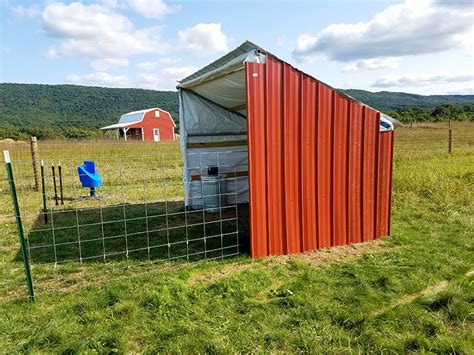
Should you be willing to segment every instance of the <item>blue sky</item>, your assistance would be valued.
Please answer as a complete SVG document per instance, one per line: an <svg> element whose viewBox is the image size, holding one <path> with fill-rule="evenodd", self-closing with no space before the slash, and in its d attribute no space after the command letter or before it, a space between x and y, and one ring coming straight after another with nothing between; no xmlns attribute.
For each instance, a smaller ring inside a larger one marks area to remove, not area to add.
<svg viewBox="0 0 474 355"><path fill-rule="evenodd" d="M138 87L152 89L174 89L177 81L236 47L245 40L249 39L300 69L335 87L409 92L423 94L474 94L474 4L472 0L342 1L198 1L148 0L34 1L0 0L1 32L0 81L5 82L89 85L115 87Z"/></svg>

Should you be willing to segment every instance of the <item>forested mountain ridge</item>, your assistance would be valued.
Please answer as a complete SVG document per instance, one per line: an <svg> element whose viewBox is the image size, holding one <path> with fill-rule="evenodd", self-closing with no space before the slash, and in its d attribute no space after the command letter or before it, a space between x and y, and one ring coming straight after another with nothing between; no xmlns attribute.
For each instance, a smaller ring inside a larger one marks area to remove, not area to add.
<svg viewBox="0 0 474 355"><path fill-rule="evenodd" d="M177 93L172 91L159 91L139 89L128 89L93 87L70 85L15 84L3 83L0 87L0 126L26 126L67 128L65 127L98 128L116 122L121 115L128 112L147 108L158 107L170 112L174 120L178 121Z"/></svg>
<svg viewBox="0 0 474 355"><path fill-rule="evenodd" d="M29 135L35 135L39 138L96 138L101 136L98 128L116 122L121 115L128 112L153 107L158 107L169 112L178 125L178 96L176 91L161 91L138 89L128 89L64 85L24 84L0 83L0 138L23 139ZM473 119L474 105L474 95L436 95L426 96L404 93L383 91L374 93L362 90L349 89L342 91L360 101L402 121L460 119Z"/></svg>
<svg viewBox="0 0 474 355"><path fill-rule="evenodd" d="M386 91L376 92L371 92L363 90L349 89L340 91L342 91L367 105L377 109L383 112L393 110L397 110L405 108L432 108L437 106L450 104L453 105L457 105L474 104L474 95L428 95L428 96L399 92L390 92Z"/></svg>

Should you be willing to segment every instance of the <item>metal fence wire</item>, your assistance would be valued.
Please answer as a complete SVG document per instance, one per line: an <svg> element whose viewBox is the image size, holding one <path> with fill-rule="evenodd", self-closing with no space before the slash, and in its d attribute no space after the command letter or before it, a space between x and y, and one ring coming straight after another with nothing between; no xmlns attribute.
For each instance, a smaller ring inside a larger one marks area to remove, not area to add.
<svg viewBox="0 0 474 355"><path fill-rule="evenodd" d="M45 282L48 290L59 275L68 280L78 280L87 276L138 266L162 264L181 260L189 262L224 258L239 255L245 247L248 236L247 208L246 204L237 204L237 182L248 178L237 173L243 167L226 164L223 158L238 152L200 152L193 161L208 161L211 154L218 170L227 172L215 177L215 185L208 189L202 179L213 166L188 166L189 171L200 172L195 180L183 183L183 166L179 148L172 151L150 154L105 156L94 158L96 170L102 176L103 186L93 191L82 187L77 168L85 162L78 158L45 159L41 161L42 189L35 189L34 169L31 160L13 160L12 164L20 213L35 287L40 289ZM9 241L8 247L2 249L2 256L19 263L22 259L18 242ZM190 196L188 205L199 206L192 209L186 206L184 199L185 184L195 184L201 183L201 193ZM11 205L9 193L2 193L2 204ZM5 280L13 280L7 273L8 260L3 260ZM10 181L2 181L2 192L6 184ZM22 268L17 264L17 272Z"/></svg>

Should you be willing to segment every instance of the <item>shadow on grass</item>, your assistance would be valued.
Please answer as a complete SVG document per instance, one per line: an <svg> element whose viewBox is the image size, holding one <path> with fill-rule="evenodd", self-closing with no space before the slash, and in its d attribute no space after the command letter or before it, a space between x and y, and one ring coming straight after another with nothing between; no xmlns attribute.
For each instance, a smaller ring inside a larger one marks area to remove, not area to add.
<svg viewBox="0 0 474 355"><path fill-rule="evenodd" d="M218 211L188 210L181 201L141 204L110 205L94 208L57 210L48 212L48 223L44 223L44 214L38 215L28 234L29 253L32 263L63 263L76 261L91 262L166 260L182 259L192 261L235 255L239 253L247 253L249 249L249 221L247 204L225 206ZM21 258L20 253L16 258Z"/></svg>

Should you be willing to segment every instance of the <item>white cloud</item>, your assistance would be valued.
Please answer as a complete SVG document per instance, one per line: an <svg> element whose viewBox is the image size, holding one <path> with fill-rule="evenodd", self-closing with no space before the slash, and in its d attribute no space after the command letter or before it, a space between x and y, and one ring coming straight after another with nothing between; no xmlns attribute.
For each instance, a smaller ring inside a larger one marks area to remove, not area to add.
<svg viewBox="0 0 474 355"><path fill-rule="evenodd" d="M135 11L144 17L149 18L160 18L166 15L180 10L182 6L178 5L170 5L166 4L163 0L128 0L128 6Z"/></svg>
<svg viewBox="0 0 474 355"><path fill-rule="evenodd" d="M199 23L194 26L178 32L180 43L183 50L199 55L204 55L227 51L228 49L228 39L221 29L221 24L217 23Z"/></svg>
<svg viewBox="0 0 474 355"><path fill-rule="evenodd" d="M375 58L371 59L363 59L359 60L352 64L343 67L342 72L356 72L362 70L373 70L391 68L396 68L399 64L399 60L392 58Z"/></svg>
<svg viewBox="0 0 474 355"><path fill-rule="evenodd" d="M170 46L160 38L160 27L150 27L143 29L137 29L127 17L114 11L108 7L98 4L87 5L77 2L67 4L54 2L47 5L42 12L43 29L51 36L64 40L58 45L52 46L47 50L46 58L54 58L68 56L78 56L96 59L107 58L119 58L124 59L135 55L163 53L169 50Z"/></svg>
<svg viewBox="0 0 474 355"><path fill-rule="evenodd" d="M75 74L69 75L65 78L66 82L79 85L98 86L125 88L139 88L157 90L175 90L177 84L177 80L181 79L191 74L198 69L190 66L176 67L163 66L165 67L152 72L140 72L136 77L129 77L122 75L112 75L105 72L98 72L81 75Z"/></svg>
<svg viewBox="0 0 474 355"><path fill-rule="evenodd" d="M474 86L474 74L470 73L465 74L415 74L393 75L384 76L377 79L372 85L372 87L384 88L391 87L415 87L428 86L441 84L473 82L471 86Z"/></svg>
<svg viewBox="0 0 474 355"><path fill-rule="evenodd" d="M103 72L108 70L115 69L128 66L129 62L130 61L126 58L102 58L104 59L99 59L95 60L90 63L91 68L99 72Z"/></svg>
<svg viewBox="0 0 474 355"><path fill-rule="evenodd" d="M351 24L333 24L320 31L317 35L305 34L299 35L292 55L297 59L303 61L312 61L319 58L331 59L345 62L360 59L414 55L439 52L471 44L474 35L472 21L473 7L460 2L452 4L446 1L422 0L407 0L403 3L389 6L383 11L376 14L370 21Z"/></svg>
<svg viewBox="0 0 474 355"><path fill-rule="evenodd" d="M127 76L121 75L111 75L105 72L97 72L94 73L83 75L72 74L67 76L65 79L68 83L83 85L96 86L119 87L130 87L130 82Z"/></svg>
<svg viewBox="0 0 474 355"><path fill-rule="evenodd" d="M164 66L168 66L177 64L182 61L181 60L180 58L174 58L164 57L166 58L161 58L157 61L145 62L138 63L137 66L141 71L147 72L151 72L161 70Z"/></svg>
<svg viewBox="0 0 474 355"><path fill-rule="evenodd" d="M147 72L140 73L135 80L136 84L135 85L142 88L160 90L175 90L177 85L177 81L184 78L198 70L198 68L190 66L184 66L182 67L165 67L153 73Z"/></svg>
<svg viewBox="0 0 474 355"><path fill-rule="evenodd" d="M19 5L15 5L9 6L10 11L12 11L16 16L21 17L33 18L39 15L40 11L40 9L38 5L37 4L33 4L28 6Z"/></svg>

